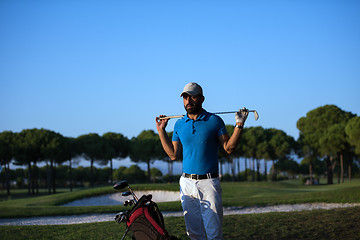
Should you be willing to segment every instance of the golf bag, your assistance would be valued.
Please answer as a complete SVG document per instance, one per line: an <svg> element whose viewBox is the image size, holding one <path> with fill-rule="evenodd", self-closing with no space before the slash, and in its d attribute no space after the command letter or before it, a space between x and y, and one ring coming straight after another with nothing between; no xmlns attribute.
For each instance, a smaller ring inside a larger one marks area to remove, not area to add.
<svg viewBox="0 0 360 240"><path fill-rule="evenodd" d="M178 238L170 236L166 229L165 229L163 216L155 202L151 201L153 195L143 195L134 206L132 209L122 213L116 215L115 220L119 222L126 222L127 229L122 239L124 239L127 233L130 232L133 239L140 240L174 240Z"/></svg>

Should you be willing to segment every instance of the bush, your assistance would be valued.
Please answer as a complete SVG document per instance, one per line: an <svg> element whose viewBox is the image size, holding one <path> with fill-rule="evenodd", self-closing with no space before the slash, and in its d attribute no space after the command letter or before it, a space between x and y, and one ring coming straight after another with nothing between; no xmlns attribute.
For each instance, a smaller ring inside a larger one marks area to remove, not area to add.
<svg viewBox="0 0 360 240"><path fill-rule="evenodd" d="M230 174L227 173L223 175L221 179L223 181L232 181L233 179Z"/></svg>
<svg viewBox="0 0 360 240"><path fill-rule="evenodd" d="M122 166L114 172L114 180L117 181L127 180L130 183L144 183L148 182L148 180L144 171L140 169L141 168L136 165L133 165L128 168Z"/></svg>

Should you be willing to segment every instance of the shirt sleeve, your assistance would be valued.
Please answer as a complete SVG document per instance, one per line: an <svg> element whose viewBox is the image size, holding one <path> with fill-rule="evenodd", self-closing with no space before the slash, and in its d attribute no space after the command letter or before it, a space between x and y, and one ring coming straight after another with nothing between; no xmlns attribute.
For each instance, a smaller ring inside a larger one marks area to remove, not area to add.
<svg viewBox="0 0 360 240"><path fill-rule="evenodd" d="M172 141L180 141L180 139L178 133L178 120L175 124L172 138Z"/></svg>
<svg viewBox="0 0 360 240"><path fill-rule="evenodd" d="M222 120L223 119L217 116L218 119L217 124L217 136L221 136L229 133L227 131L226 129L224 121Z"/></svg>

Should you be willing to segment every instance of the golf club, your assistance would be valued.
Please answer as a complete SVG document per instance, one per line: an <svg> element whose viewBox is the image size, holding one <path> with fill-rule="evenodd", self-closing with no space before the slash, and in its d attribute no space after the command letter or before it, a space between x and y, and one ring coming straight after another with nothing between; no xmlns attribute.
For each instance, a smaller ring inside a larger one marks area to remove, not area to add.
<svg viewBox="0 0 360 240"><path fill-rule="evenodd" d="M132 200L126 200L124 203L125 208L127 206L131 206L135 204L135 202L132 198Z"/></svg>
<svg viewBox="0 0 360 240"><path fill-rule="evenodd" d="M173 116L167 116L159 118L159 120L162 120L176 118L181 118L185 116L186 115L175 115ZM259 118L259 116L256 110L246 110L249 112L253 112L254 114L254 115L256 122ZM225 112L220 112L212 113L217 115L220 114L226 114L238 112L238 111L229 111ZM240 110L239 110L240 112L245 110L242 109Z"/></svg>
<svg viewBox="0 0 360 240"><path fill-rule="evenodd" d="M127 192L123 192L122 195L123 196L125 197L131 195L131 192L129 191L125 191Z"/></svg>
<svg viewBox="0 0 360 240"><path fill-rule="evenodd" d="M128 187L129 190L135 201L136 204L138 202L138 198L130 187L127 181L125 180L120 182L119 182L114 185L113 188L117 190L120 190L126 187ZM127 193L126 191L125 194Z"/></svg>
<svg viewBox="0 0 360 240"><path fill-rule="evenodd" d="M119 222L117 223L125 222L127 221L126 212L120 212L118 213L117 213L115 217L115 221Z"/></svg>
<svg viewBox="0 0 360 240"><path fill-rule="evenodd" d="M124 188L129 186L127 181L125 180L120 182L119 182L114 185L113 188L117 190L120 190Z"/></svg>

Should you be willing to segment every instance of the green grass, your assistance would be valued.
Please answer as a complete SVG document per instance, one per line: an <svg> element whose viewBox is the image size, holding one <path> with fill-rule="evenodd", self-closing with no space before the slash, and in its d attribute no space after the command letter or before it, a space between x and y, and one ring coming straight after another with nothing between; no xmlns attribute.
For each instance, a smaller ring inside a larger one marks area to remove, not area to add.
<svg viewBox="0 0 360 240"><path fill-rule="evenodd" d="M225 216L223 229L224 235L224 239L328 239L360 239L360 207L353 208L326 210L320 210L284 213L277 213L255 214ZM37 240L44 239L101 239L120 239L125 229L124 223L120 225L115 222L103 222L97 223L66 225L36 226L0 226L0 230L2 239L33 239ZM170 217L165 219L165 225L170 234L178 237L187 240L184 221L182 217Z"/></svg>
<svg viewBox="0 0 360 240"><path fill-rule="evenodd" d="M332 203L360 203L360 180L356 179L350 183L327 185L306 186L302 185L297 181L286 181L273 183L267 182L261 182L227 183L222 185L223 191L223 198L224 206L238 206L271 205L284 204L307 203L321 202Z"/></svg>
<svg viewBox="0 0 360 240"><path fill-rule="evenodd" d="M69 191L65 192L60 191L59 193L50 195L44 195L43 193L38 196L19 198L18 195L24 195L24 190L20 190L12 191L15 199L6 200L0 202L0 218L24 217L41 216L72 215L90 213L113 213L125 210L125 207L121 205L113 206L95 206L73 207L58 206L66 203L79 199L105 194L116 193L112 186L106 186L104 187L100 187L85 189L77 189L72 192ZM131 187L135 190L168 190L175 191L179 189L178 184L136 184ZM181 210L180 202L162 203L164 210ZM6 192L2 190L1 195L4 200Z"/></svg>
<svg viewBox="0 0 360 240"><path fill-rule="evenodd" d="M224 206L245 206L286 204L319 202L336 203L360 203L360 179L356 179L349 183L328 185L306 186L300 184L300 181L296 180L277 182L228 182L222 183L223 195L223 202ZM19 195L24 196L24 190L20 190L12 191L15 199L0 201L0 218L43 216L67 215L91 213L113 213L121 211L126 208L122 206L96 206L70 207L58 206L82 198L117 192L110 186L85 189L77 189L72 192L61 189L58 194L48 195L41 194L41 196L20 198ZM140 190L168 190L177 191L179 188L178 183L170 184L135 184L131 186L135 191ZM180 202L170 202L166 203L157 203L162 211L180 211L181 207ZM0 195L0 199L5 199L6 191L1 191Z"/></svg>
<svg viewBox="0 0 360 240"><path fill-rule="evenodd" d="M360 239L360 207L339 209L306 211L283 213L249 214L244 215L224 216L224 239ZM276 182L232 182L222 183L224 206L247 206L319 202L346 203L360 203L360 179L354 179L351 183L327 185L307 186L301 185L299 180ZM89 213L115 213L126 209L122 206L63 207L58 205L82 198L116 192L111 186L86 189L75 189L72 193L65 189L60 189L57 194L47 195L45 189L38 197L29 197L26 190L13 190L12 199L7 200L5 191L0 191L0 218L17 217L44 216L65 215ZM84 224L41 226L0 226L1 239L95 239L120 239L126 227L122 224L120 225L115 222L103 222ZM166 227L171 234L187 240L183 217L170 217L165 219ZM135 184L131 186L135 190L171 190L176 191L180 188L177 183L172 184ZM181 210L180 202L158 203L160 211Z"/></svg>

